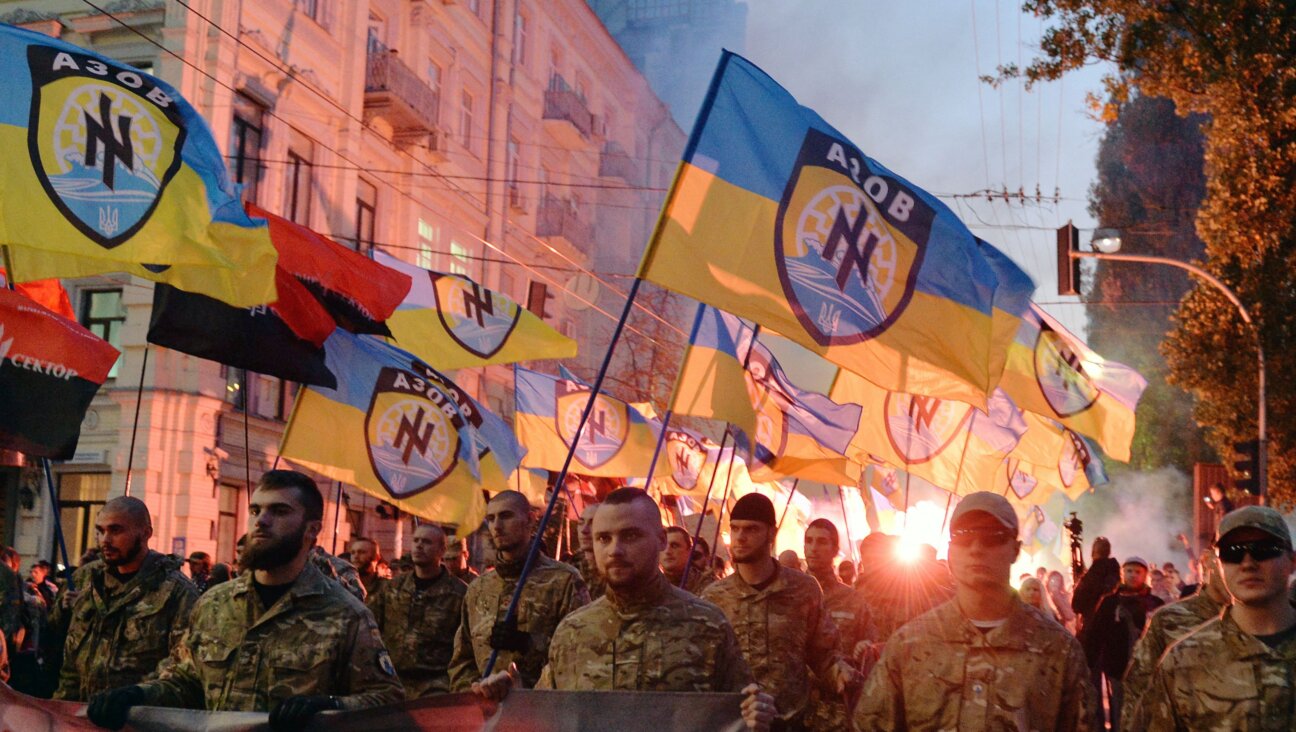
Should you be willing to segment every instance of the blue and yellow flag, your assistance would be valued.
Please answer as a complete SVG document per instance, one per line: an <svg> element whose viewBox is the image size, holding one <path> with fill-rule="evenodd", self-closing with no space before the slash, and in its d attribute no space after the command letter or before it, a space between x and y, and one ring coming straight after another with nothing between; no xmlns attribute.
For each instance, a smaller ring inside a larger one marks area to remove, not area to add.
<svg viewBox="0 0 1296 732"><path fill-rule="evenodd" d="M1058 425L1057 429L1061 448L1054 458L1045 462L1032 462L1022 455L1027 451L1016 450L1005 460L998 473L994 490L1003 493L1018 502L1036 504L1045 502L1055 493L1063 493L1072 501L1093 489L1108 482L1108 477L1102 460L1093 442L1085 437Z"/></svg>
<svg viewBox="0 0 1296 732"><path fill-rule="evenodd" d="M862 463L881 462L916 475L945 490L961 495L979 490L991 490L996 480L998 467L1017 446L1028 428L1020 411L999 389L993 393L985 411L966 403L926 396L889 392L853 373L841 369L831 391L833 400L862 406L864 416L852 441L850 455Z"/></svg>
<svg viewBox="0 0 1296 732"><path fill-rule="evenodd" d="M375 261L412 277L413 285L405 299L386 323L397 343L435 367L447 370L534 360L571 358L577 355L577 344L503 294L492 291L465 277L422 269L381 252L375 252Z"/></svg>
<svg viewBox="0 0 1296 732"><path fill-rule="evenodd" d="M749 433L755 431L756 417L744 364L755 330L740 319L703 304L699 305L694 327L672 398L672 409L675 414L700 417L730 423Z"/></svg>
<svg viewBox="0 0 1296 732"><path fill-rule="evenodd" d="M1107 456L1128 463L1135 426L1135 411L1147 381L1130 367L1100 357L1037 306L1033 305L1023 320L1010 350L1001 385L1020 408L1053 419L1074 431L1093 438Z"/></svg>
<svg viewBox="0 0 1296 732"><path fill-rule="evenodd" d="M11 247L16 282L122 271L246 308L275 301L275 253L266 224L246 215L216 142L202 118L171 86L134 68L38 33L0 24L0 144L10 152L0 159L0 243Z"/></svg>
<svg viewBox="0 0 1296 732"><path fill-rule="evenodd" d="M446 377L412 355L369 336L360 336L338 329L326 342L327 366L337 377L337 389L315 386L303 388L280 447L283 457L334 479L348 483L417 516L458 526L460 537L476 529L484 517L482 490L495 491L511 488L508 479L517 468L523 453L505 422L485 409Z"/></svg>
<svg viewBox="0 0 1296 732"><path fill-rule="evenodd" d="M518 439L528 450L523 462L524 467L560 470L573 443L582 413L588 403L591 387L575 378L558 378L515 366L515 407L514 425ZM601 392L596 399L590 416L576 444L569 471L583 475L613 477L645 477L649 473L661 424L652 422L627 403ZM656 472L670 469L659 464Z"/></svg>
<svg viewBox="0 0 1296 732"><path fill-rule="evenodd" d="M725 51L702 108L656 230L639 269L641 277L761 324L892 391L930 395L982 405L998 383L1008 348L1034 287L1028 276L1009 259L975 237L939 200L873 161L812 110L803 107L768 75L743 58Z"/></svg>

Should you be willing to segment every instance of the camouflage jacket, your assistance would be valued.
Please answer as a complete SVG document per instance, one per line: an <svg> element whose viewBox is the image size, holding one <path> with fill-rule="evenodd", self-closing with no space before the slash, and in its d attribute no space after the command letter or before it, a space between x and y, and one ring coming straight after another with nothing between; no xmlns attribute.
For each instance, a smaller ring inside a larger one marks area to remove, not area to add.
<svg viewBox="0 0 1296 732"><path fill-rule="evenodd" d="M308 558L320 571L327 578L334 580L355 597L363 603L367 598L367 591L361 580L355 567L347 561L326 552L320 546L316 545L310 551Z"/></svg>
<svg viewBox="0 0 1296 732"><path fill-rule="evenodd" d="M385 586L391 582L390 579L382 577L376 573L367 578L359 574L357 569L357 575L360 582L365 591L365 598L366 602L370 597L378 592Z"/></svg>
<svg viewBox="0 0 1296 732"><path fill-rule="evenodd" d="M915 571L891 566L875 568L866 568L856 584L856 591L867 609L876 630L875 640L879 643L884 643L902 626L952 598L954 590L947 583Z"/></svg>
<svg viewBox="0 0 1296 732"><path fill-rule="evenodd" d="M1146 631L1134 647L1129 667L1124 677L1124 698L1122 706L1122 719L1133 719L1135 706L1148 688L1153 671L1167 648L1197 627L1220 615L1224 606L1215 601L1202 589L1193 596L1160 608L1152 615Z"/></svg>
<svg viewBox="0 0 1296 732"><path fill-rule="evenodd" d="M269 608L264 608L252 582L252 572L211 588L195 605L189 630L159 669L158 678L143 685L149 705L206 709L212 711L270 711L279 702L293 695L328 695L337 697L345 709L352 710L401 701L405 696L371 613L349 593L327 578L309 561L290 589Z"/></svg>
<svg viewBox="0 0 1296 732"><path fill-rule="evenodd" d="M24 625L25 609L23 599L21 578L6 565L0 562L0 634L8 641L12 643L18 630Z"/></svg>
<svg viewBox="0 0 1296 732"><path fill-rule="evenodd" d="M369 604L409 699L449 692L449 666L454 645L454 636L459 624L467 586L445 569L427 590L417 589L415 574L409 573L387 582L369 598Z"/></svg>
<svg viewBox="0 0 1296 732"><path fill-rule="evenodd" d="M151 676L159 665L178 644L190 620L190 613L198 597L197 590L181 571L182 560L150 550L139 571L125 584L118 582L102 561L92 562L76 571L73 582L81 592L68 613L70 620L56 698L85 702L92 694L125 685L135 684Z"/></svg>
<svg viewBox="0 0 1296 732"><path fill-rule="evenodd" d="M1153 732L1165 730L1275 732L1293 730L1296 720L1296 639L1289 639L1275 650L1238 628L1228 608L1220 617L1208 621L1186 635L1166 651L1153 673L1150 686L1136 706L1134 719L1122 720L1122 728Z"/></svg>
<svg viewBox="0 0 1296 732"><path fill-rule="evenodd" d="M606 586L601 576L598 572L592 557L583 551L578 551L571 561L571 565L578 570L588 589L591 599L596 599L603 596L606 590Z"/></svg>
<svg viewBox="0 0 1296 732"><path fill-rule="evenodd" d="M871 673L853 717L857 730L903 730L1014 731L1021 730L1081 731L1092 729L1088 702L1092 689L1081 645L1064 628L1038 610L1017 600L1013 611L1003 624L986 632L977 629L962 612L954 599L904 625L887 643L880 661Z"/></svg>
<svg viewBox="0 0 1296 732"><path fill-rule="evenodd" d="M861 641L877 641L877 632L873 623L869 607L855 590L840 581L834 573L821 578L817 577L824 592L824 604L839 633L839 649L845 657L855 663L855 647ZM846 704L828 684L818 683L811 689L810 711L805 724L809 730L844 730L849 728Z"/></svg>
<svg viewBox="0 0 1296 732"><path fill-rule="evenodd" d="M686 582L683 589L699 597L705 589L716 581L715 576L711 573L694 565L689 567L687 578L680 575L663 574L667 581L678 588L682 578Z"/></svg>
<svg viewBox="0 0 1296 732"><path fill-rule="evenodd" d="M824 605L822 592L817 581L806 574L776 564L775 576L764 589L758 590L748 584L736 573L714 583L703 592L702 598L720 607L732 625L744 656L756 679L775 699L780 717L786 720L800 720L809 703L811 680L808 668L822 681L833 685L839 676L850 672L844 657L838 650L839 635Z"/></svg>
<svg viewBox="0 0 1296 732"><path fill-rule="evenodd" d="M658 573L648 587L634 597L618 598L611 592L565 617L556 630L549 649L548 661L537 687L570 691L656 691L737 692L753 680L728 621L720 609L671 584Z"/></svg>
<svg viewBox="0 0 1296 732"><path fill-rule="evenodd" d="M574 610L590 603L588 591L577 569L542 555L537 556L522 592L516 616L518 629L530 635L530 648L524 655L511 651L500 651L493 671L505 670L511 662L517 664L522 684L529 689L537 683L547 657L550 640L560 621ZM482 575L468 586L450 667L451 688L456 691L465 691L482 676L491 654L490 637L495 623L504 619L521 569L520 563L514 566L502 565Z"/></svg>

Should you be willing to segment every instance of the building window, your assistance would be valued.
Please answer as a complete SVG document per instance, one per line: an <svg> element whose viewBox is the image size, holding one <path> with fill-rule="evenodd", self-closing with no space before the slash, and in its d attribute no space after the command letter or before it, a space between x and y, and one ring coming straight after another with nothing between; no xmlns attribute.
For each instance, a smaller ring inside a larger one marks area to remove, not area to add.
<svg viewBox="0 0 1296 732"><path fill-rule="evenodd" d="M520 11L520 6L518 11L515 15L513 46L513 63L517 65L525 65L527 48L527 17Z"/></svg>
<svg viewBox="0 0 1296 732"><path fill-rule="evenodd" d="M317 22L322 24L323 16L323 5L326 0L294 0L294 5L299 12Z"/></svg>
<svg viewBox="0 0 1296 732"><path fill-rule="evenodd" d="M218 516L216 530L216 556L215 561L233 564L237 561L237 538L240 533L240 516L246 512L243 510L245 487L237 485L221 484L218 488Z"/></svg>
<svg viewBox="0 0 1296 732"><path fill-rule="evenodd" d="M439 238L439 227L435 224L419 218L418 225L418 249L416 263L418 267L429 270L435 270L435 251Z"/></svg>
<svg viewBox="0 0 1296 732"><path fill-rule="evenodd" d="M284 212L287 218L301 225L308 226L310 221L312 190L312 174L313 142L301 135L294 133L287 155L288 163L286 172Z"/></svg>
<svg viewBox="0 0 1296 732"><path fill-rule="evenodd" d="M111 474L107 472L97 473L58 473L60 522L70 560L79 563L79 559L89 547L97 545L93 525L98 513L107 501L108 491L111 485Z"/></svg>
<svg viewBox="0 0 1296 732"><path fill-rule="evenodd" d="M81 324L96 335L107 341L120 351L122 347L121 342L121 331L126 318L126 311L123 302L123 289L88 290L82 292ZM119 357L109 372L109 378L116 378L121 361Z"/></svg>
<svg viewBox="0 0 1296 732"><path fill-rule="evenodd" d="M358 251L371 251L375 244L376 224L376 211L378 196L376 187L361 178L358 182L355 219L356 223L355 244Z"/></svg>
<svg viewBox="0 0 1296 732"><path fill-rule="evenodd" d="M468 248L464 245L457 241L452 240L450 246L450 259L448 272L462 276L467 277L469 273L468 267L470 254Z"/></svg>
<svg viewBox="0 0 1296 732"><path fill-rule="evenodd" d="M264 166L260 157L263 140L263 127L264 109L243 94L234 94L234 112L230 148L231 174L235 182L243 186L244 200L256 203L259 185L264 171Z"/></svg>
<svg viewBox="0 0 1296 732"><path fill-rule="evenodd" d="M472 94L465 90L461 95L460 130L461 138L464 146L471 152L473 151L472 137L473 123L473 110L474 100Z"/></svg>
<svg viewBox="0 0 1296 732"><path fill-rule="evenodd" d="M245 383L247 374L244 369L222 365L221 370L226 382L226 388L225 401L233 406L235 411L241 411L245 408L247 387Z"/></svg>
<svg viewBox="0 0 1296 732"><path fill-rule="evenodd" d="M433 102L433 123L439 121L439 109L441 96L443 72L441 66L431 60L428 64L428 85L432 92Z"/></svg>

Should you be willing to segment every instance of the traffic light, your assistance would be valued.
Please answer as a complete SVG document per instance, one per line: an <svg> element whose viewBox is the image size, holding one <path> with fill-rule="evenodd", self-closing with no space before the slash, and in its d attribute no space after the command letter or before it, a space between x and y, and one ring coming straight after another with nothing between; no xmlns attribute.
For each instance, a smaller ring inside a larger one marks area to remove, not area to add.
<svg viewBox="0 0 1296 732"><path fill-rule="evenodd" d="M1057 230L1057 247L1058 289L1059 295L1080 295L1080 269L1076 260L1071 256L1071 252L1079 251L1079 230L1069 221L1066 225Z"/></svg>
<svg viewBox="0 0 1296 732"><path fill-rule="evenodd" d="M1237 488L1253 495L1260 495L1260 481L1259 444L1258 440L1249 440L1233 444L1236 459L1233 465L1235 477L1234 484Z"/></svg>

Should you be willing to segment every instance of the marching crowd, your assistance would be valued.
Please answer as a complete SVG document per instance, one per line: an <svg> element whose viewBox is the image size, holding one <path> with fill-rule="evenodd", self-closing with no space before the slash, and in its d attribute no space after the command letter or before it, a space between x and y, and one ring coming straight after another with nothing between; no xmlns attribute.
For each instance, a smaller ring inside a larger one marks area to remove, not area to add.
<svg viewBox="0 0 1296 732"><path fill-rule="evenodd" d="M360 709L452 691L470 691L486 700L502 700L513 689L735 692L747 727L759 730L1111 730L1292 729L1296 726L1296 612L1287 587L1294 562L1290 532L1279 513L1256 505L1221 514L1216 543L1190 559L1188 574L1132 556L1117 561L1106 538L1093 541L1091 566L1071 588L1062 574L1041 568L1012 587L1011 568L1021 551L1017 513L1004 497L987 492L965 496L949 518L949 560L937 561L934 550L901 563L896 538L875 532L859 542L859 563L835 562L843 546L834 523L818 518L805 530L803 554L772 555L777 522L770 499L754 492L735 502L729 520L731 570L702 540L677 527L663 527L660 506L639 488L620 488L581 514L579 550L565 562L537 553L512 615L508 611L536 529L536 512L522 494L506 490L490 499L484 524L496 552L493 567L479 576L467 567L467 554L433 523L416 526L408 558L384 566L375 541L355 539L346 562L317 547L324 505L315 482L300 472L266 472L249 501L249 529L232 569L197 551L187 561L148 549L152 520L143 501L125 496L108 501L95 520L98 556L86 556L69 581L55 582L48 563L36 562L22 583L16 551L0 550L0 677L27 694L87 702L91 721L116 730L137 705L268 712L273 729L298 729L320 711Z"/></svg>

